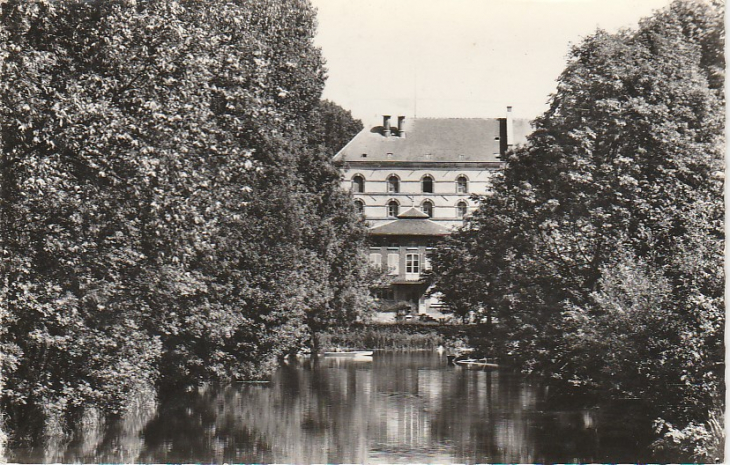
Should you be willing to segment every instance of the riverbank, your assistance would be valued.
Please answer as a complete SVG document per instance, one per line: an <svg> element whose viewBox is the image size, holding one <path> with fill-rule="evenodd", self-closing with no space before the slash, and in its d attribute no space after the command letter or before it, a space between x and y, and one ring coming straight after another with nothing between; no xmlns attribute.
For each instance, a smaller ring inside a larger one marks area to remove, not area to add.
<svg viewBox="0 0 730 465"><path fill-rule="evenodd" d="M440 325L405 323L398 324L368 324L354 325L345 330L341 329L333 330L319 335L320 347L324 350L329 350L337 348L346 349L413 350L434 350L441 347L447 350L453 350L470 347L470 341L479 333L480 329L477 325Z"/></svg>

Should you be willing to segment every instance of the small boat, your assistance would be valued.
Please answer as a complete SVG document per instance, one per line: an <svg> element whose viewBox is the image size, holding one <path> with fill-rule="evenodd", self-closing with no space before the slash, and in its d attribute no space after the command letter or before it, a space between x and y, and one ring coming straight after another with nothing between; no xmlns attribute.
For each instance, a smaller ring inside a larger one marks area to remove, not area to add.
<svg viewBox="0 0 730 465"><path fill-rule="evenodd" d="M475 350L471 348L460 348L455 350L456 353L447 355L447 363L450 365L454 365L457 360L462 360L468 358L470 353Z"/></svg>
<svg viewBox="0 0 730 465"><path fill-rule="evenodd" d="M498 364L495 363L485 358L478 359L470 358L465 358L463 359L455 360L454 363L462 366L480 368L499 368Z"/></svg>
<svg viewBox="0 0 730 465"><path fill-rule="evenodd" d="M372 350L366 351L368 350L360 350L356 351L330 351L324 352L324 356L348 357L370 357L374 354Z"/></svg>

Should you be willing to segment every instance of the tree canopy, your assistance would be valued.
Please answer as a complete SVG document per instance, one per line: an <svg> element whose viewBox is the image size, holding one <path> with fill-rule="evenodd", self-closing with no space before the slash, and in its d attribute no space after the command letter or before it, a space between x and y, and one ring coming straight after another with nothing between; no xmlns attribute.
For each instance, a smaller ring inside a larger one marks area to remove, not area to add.
<svg viewBox="0 0 730 465"><path fill-rule="evenodd" d="M494 329L501 353L510 355L527 370L540 372L560 382L600 390L614 395L643 398L657 416L678 427L708 420L709 410L722 411L724 351L723 248L724 92L723 11L717 6L679 0L641 23L637 30L612 33L600 30L573 48L547 112L537 119L528 145L514 150L491 192L481 198L481 207L464 227L439 249L434 260L436 286L456 308L484 311L498 322Z"/></svg>
<svg viewBox="0 0 730 465"><path fill-rule="evenodd" d="M349 113L320 98L326 71L319 51L312 42L317 21L308 1L153 1L11 0L0 4L0 236L2 243L0 366L5 384L1 403L14 419L35 410L41 419L53 415L71 417L85 405L119 413L136 399L155 390L210 380L247 379L262 376L275 365L277 358L306 344L313 329L359 317L368 295L358 280L364 231L347 194L339 189L340 175L331 162L340 142L360 129Z"/></svg>

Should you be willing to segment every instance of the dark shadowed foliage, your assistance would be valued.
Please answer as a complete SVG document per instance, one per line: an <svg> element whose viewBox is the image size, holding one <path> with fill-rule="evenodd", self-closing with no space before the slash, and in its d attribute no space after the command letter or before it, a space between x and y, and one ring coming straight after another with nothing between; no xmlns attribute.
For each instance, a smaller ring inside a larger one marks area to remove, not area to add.
<svg viewBox="0 0 730 465"><path fill-rule="evenodd" d="M269 373L279 357L306 344L312 331L330 322L354 319L368 295L359 283L363 231L331 160L340 141L352 136L359 126L344 110L320 99L325 73L320 53L312 44L316 21L308 1L107 1L10 1L0 4L0 237L2 241L0 364L3 386L2 406L17 440L30 426L27 417L64 427L92 407L117 415L138 399L154 397L154 390L208 381L257 378ZM313 135L310 120L333 122Z"/></svg>

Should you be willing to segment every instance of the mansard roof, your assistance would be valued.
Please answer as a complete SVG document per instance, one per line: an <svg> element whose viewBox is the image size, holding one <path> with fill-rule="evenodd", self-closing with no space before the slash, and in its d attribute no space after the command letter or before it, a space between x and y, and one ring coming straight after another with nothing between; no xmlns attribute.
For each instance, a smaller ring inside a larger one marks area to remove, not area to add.
<svg viewBox="0 0 730 465"><path fill-rule="evenodd" d="M529 120L523 119L513 119L513 141L502 140L506 137L506 120L502 118L410 118L405 121L405 133L403 137L392 127L386 137L383 125L364 129L334 157L336 161L355 162L501 162L499 157L508 143L512 145L527 143L526 137L532 130Z"/></svg>

